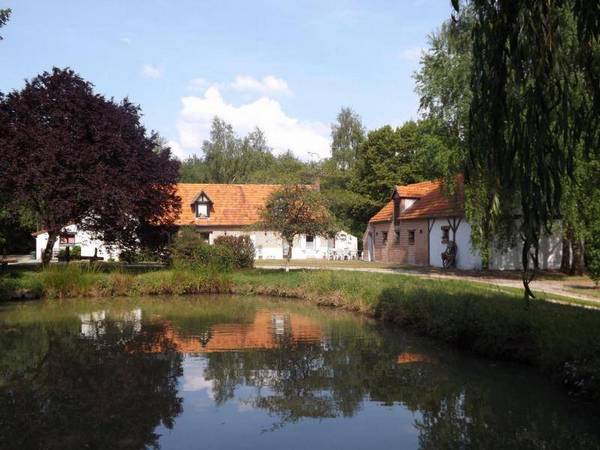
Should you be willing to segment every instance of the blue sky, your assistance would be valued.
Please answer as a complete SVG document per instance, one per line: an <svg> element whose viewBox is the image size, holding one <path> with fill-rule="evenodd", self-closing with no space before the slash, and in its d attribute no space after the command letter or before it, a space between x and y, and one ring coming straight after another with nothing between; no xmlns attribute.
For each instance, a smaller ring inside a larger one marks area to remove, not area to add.
<svg viewBox="0 0 600 450"><path fill-rule="evenodd" d="M221 115L243 134L257 125L264 129L270 144L277 153L289 148L304 159L327 156L329 141L329 127L341 106L350 106L361 115L366 126L371 129L386 124L398 125L409 119L418 118L418 100L411 75L418 66L418 54L427 44L427 34L435 30L450 14L450 0L361 1L280 1L114 0L0 0L0 6L13 8L11 20L1 32L5 39L0 42L0 90L5 92L23 87L23 80L55 66L72 68L94 84L99 92L118 99L127 96L142 107L145 125L160 132L171 143L178 156L199 153L202 140L206 138L211 117Z"/></svg>

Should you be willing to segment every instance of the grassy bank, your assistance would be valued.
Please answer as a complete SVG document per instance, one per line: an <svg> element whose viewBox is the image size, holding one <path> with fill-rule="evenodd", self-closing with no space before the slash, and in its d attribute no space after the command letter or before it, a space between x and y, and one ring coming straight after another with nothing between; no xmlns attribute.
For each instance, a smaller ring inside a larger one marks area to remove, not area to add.
<svg viewBox="0 0 600 450"><path fill-rule="evenodd" d="M300 271L248 270L225 274L172 270L160 270L132 273L122 270L105 271L85 269L73 265L68 267L55 267L46 271L21 273L0 279L0 298L32 296L51 298L218 293L253 294L302 299L314 304L338 307L367 314L411 328L421 333L487 357L522 362L536 366L556 381L589 398L600 399L600 312L535 300L527 310L519 293L496 289L483 285L464 281L423 279L398 275L332 271Z"/></svg>

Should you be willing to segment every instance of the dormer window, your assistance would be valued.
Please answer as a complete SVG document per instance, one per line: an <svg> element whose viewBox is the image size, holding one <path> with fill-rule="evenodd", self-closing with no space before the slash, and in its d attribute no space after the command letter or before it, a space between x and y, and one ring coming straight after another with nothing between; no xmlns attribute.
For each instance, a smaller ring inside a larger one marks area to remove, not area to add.
<svg viewBox="0 0 600 450"><path fill-rule="evenodd" d="M209 217L209 207L208 203L202 202L198 202L197 205L196 216L200 218L205 218Z"/></svg>
<svg viewBox="0 0 600 450"><path fill-rule="evenodd" d="M195 199L192 205L194 207L196 218L210 218L210 213L212 202L208 196L202 191Z"/></svg>

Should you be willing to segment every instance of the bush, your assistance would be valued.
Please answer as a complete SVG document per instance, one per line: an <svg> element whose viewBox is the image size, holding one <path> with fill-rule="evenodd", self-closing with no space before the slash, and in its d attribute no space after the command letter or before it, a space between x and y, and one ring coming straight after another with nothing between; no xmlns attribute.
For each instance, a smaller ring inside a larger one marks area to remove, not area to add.
<svg viewBox="0 0 600 450"><path fill-rule="evenodd" d="M196 231L191 229L183 228L173 241L170 250L172 263L175 267L186 268L197 270L224 271L228 271L236 267L236 255L234 250L228 246L222 245L208 245Z"/></svg>
<svg viewBox="0 0 600 450"><path fill-rule="evenodd" d="M593 229L591 234L591 238L586 242L586 254L587 266L590 278L594 281L597 288L600 282L600 224Z"/></svg>
<svg viewBox="0 0 600 450"><path fill-rule="evenodd" d="M251 268L254 266L255 250L254 245L249 236L244 235L242 236L220 236L215 239L214 244L216 246L222 246L230 249L234 256L234 264L236 268Z"/></svg>
<svg viewBox="0 0 600 450"><path fill-rule="evenodd" d="M68 259L71 260L77 260L81 259L81 247L79 246L71 246L73 247L69 247L69 254ZM59 250L58 259L60 261L67 261L67 253L66 248Z"/></svg>
<svg viewBox="0 0 600 450"><path fill-rule="evenodd" d="M81 259L81 247L79 246L74 246L70 248L70 255L72 259Z"/></svg>

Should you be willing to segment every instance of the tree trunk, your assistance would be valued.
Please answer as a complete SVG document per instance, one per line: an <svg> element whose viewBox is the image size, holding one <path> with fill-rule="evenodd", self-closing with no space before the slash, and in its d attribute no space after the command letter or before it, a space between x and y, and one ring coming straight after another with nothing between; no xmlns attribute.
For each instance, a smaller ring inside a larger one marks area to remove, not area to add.
<svg viewBox="0 0 600 450"><path fill-rule="evenodd" d="M538 251L536 248L533 257L533 268L534 269L530 270L529 265L529 260L531 244L527 241L524 241L523 245L522 254L522 278L524 289L524 298L526 302L526 308L528 308L530 299L535 297L529 286L535 277L539 264L538 255Z"/></svg>
<svg viewBox="0 0 600 450"><path fill-rule="evenodd" d="M286 256L286 264L285 271L288 272L289 272L289 266L292 255L293 241L294 240L289 240L287 241L288 245L288 252Z"/></svg>
<svg viewBox="0 0 600 450"><path fill-rule="evenodd" d="M42 263L45 268L49 265L52 258L52 252L55 244L58 237L58 232L54 231L48 231L48 239L47 244L42 254Z"/></svg>
<svg viewBox="0 0 600 450"><path fill-rule="evenodd" d="M571 267L571 243L568 232L562 237L562 255L561 262L560 271L566 274L570 273Z"/></svg>
<svg viewBox="0 0 600 450"><path fill-rule="evenodd" d="M584 270L584 266L583 257L584 259L583 244L580 239L572 239L572 249L573 255L571 268L570 275L583 275Z"/></svg>

